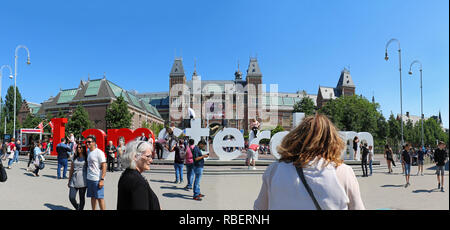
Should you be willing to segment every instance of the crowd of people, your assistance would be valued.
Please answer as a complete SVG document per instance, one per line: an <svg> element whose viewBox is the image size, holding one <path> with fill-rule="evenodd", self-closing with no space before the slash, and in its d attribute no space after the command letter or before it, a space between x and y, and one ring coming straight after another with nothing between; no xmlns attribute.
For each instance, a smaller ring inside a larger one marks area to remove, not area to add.
<svg viewBox="0 0 450 230"><path fill-rule="evenodd" d="M155 142L144 134L126 144L124 138L119 138L117 147L112 141L108 142L104 152L97 147L96 137L91 135L84 140L76 141L72 134L65 138L56 146L57 158L57 179L68 179L69 200L76 210L84 210L86 196L91 199L92 210L100 209L106 210L104 181L108 172L122 171L118 184L117 205L118 210L130 209L161 210L159 199L142 173L149 170L154 158L162 159L165 151L174 152L174 184L184 184L183 172L185 166L187 175L186 185L182 188L188 191L192 190L194 200L201 201L205 196L200 189L200 182L203 174L204 160L210 154L203 154L207 142L202 139L197 143L185 136L175 136L172 128L167 127L166 135ZM254 205L255 209L365 209L359 189L359 185L353 169L344 163L341 157L341 152L346 147L333 123L324 115L317 114L305 118L301 124L287 134L278 147L281 158L266 169L263 175L263 183ZM448 158L444 142L439 142L438 148L434 150L421 148L416 152L406 143L399 155L406 181L405 187L410 186L410 176L413 157L417 157L418 170L417 175L423 175L424 157L429 156L436 164L436 172L439 188L444 193L444 166ZM44 168L45 155L51 152L53 141L31 142L28 166L35 176L39 176L39 171ZM366 143L362 143L356 138L354 142L354 149L360 148L363 177L371 176L374 157L374 148ZM20 142L13 139L9 142L0 143L0 158L4 160L8 159L8 169L13 165L21 147ZM249 169L255 169L255 157L258 152L264 152L267 146L254 144L250 145L246 142L247 157ZM392 164L395 168L394 151L386 144L384 154L388 167L388 173L393 173Z"/></svg>

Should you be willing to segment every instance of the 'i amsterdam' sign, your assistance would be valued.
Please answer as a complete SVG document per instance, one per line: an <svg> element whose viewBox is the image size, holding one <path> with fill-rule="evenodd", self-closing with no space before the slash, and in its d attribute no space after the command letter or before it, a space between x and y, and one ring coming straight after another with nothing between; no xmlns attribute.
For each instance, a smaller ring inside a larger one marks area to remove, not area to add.
<svg viewBox="0 0 450 230"><path fill-rule="evenodd" d="M125 144L139 137L143 132L147 137L151 137L155 144L155 138L154 134L150 129L144 128L140 128L133 130L125 128L120 129L111 129L107 130L107 135L103 130L97 129L88 129L81 133L84 138L90 135L95 135L97 142L97 147L105 152L105 144L111 140L116 147L121 136L125 139ZM237 149L232 152L226 152L223 148L231 147L244 148L244 138L242 133L236 128L225 128L216 134L212 142L214 151L220 160L232 160L242 155L241 151ZM258 144L263 139L270 139L270 148L271 152L276 159L281 158L277 152L277 147L288 133L288 131L279 132L272 136L269 129L264 131L259 131L256 139L253 135L253 132L250 132L249 141L249 146L252 144ZM373 138L371 134L366 132L357 133L352 131L348 132L340 131L340 136L347 143L347 148L342 151L342 158L354 160L354 156L352 146L352 140L357 135L361 141L365 140L368 144L373 146ZM209 137L209 128L201 128L201 119L191 119L191 128L185 129L185 134L198 143L202 137ZM51 155L57 155L56 147L60 142L61 138L65 137L65 125L67 122L67 118L53 118L52 121L54 125L53 138L54 143ZM164 158L170 160L174 158L174 152L164 152ZM176 127L173 131L175 136L181 135L184 131ZM166 134L165 129L160 131L158 138L163 138ZM235 140L223 140L227 136L232 136ZM294 128L301 121L297 121L293 123ZM359 147L356 157L359 160Z"/></svg>

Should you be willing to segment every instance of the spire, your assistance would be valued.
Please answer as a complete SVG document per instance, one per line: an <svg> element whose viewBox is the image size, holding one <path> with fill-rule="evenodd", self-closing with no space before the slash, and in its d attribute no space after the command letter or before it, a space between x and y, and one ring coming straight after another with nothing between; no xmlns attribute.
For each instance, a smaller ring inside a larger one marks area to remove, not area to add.
<svg viewBox="0 0 450 230"><path fill-rule="evenodd" d="M194 57L194 71L192 76L192 80L198 80L198 76L196 70L196 60Z"/></svg>
<svg viewBox="0 0 450 230"><path fill-rule="evenodd" d="M242 80L242 74L243 76L242 71L241 73L239 66L240 68L239 59L238 62L238 67L236 72L235 73L235 80Z"/></svg>
<svg viewBox="0 0 450 230"><path fill-rule="evenodd" d="M442 124L441 111L439 109L439 123Z"/></svg>

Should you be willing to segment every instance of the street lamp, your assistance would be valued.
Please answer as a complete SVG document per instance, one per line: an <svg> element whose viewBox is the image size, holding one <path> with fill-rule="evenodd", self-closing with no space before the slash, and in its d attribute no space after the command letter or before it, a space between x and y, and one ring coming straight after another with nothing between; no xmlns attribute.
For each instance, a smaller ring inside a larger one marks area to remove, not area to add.
<svg viewBox="0 0 450 230"><path fill-rule="evenodd" d="M30 55L29 51L27 47L23 45L18 45L15 50L15 64L14 81L14 123L13 132L13 136L15 139L16 117L16 93L17 89L16 89L17 71L17 65L18 55L18 51L20 48L24 48L27 52L28 56L27 60L27 64L30 65Z"/></svg>
<svg viewBox="0 0 450 230"><path fill-rule="evenodd" d="M420 82L421 100L421 142L423 147L424 145L424 138L423 121L424 117L423 110L423 102L422 85L422 63L420 61L416 60L415 60L411 63L409 71L409 75L412 75L412 70L411 70L413 65L417 63L418 64L420 65L420 70L419 68L420 74Z"/></svg>
<svg viewBox="0 0 450 230"><path fill-rule="evenodd" d="M10 72L9 78L11 79L13 78L12 71L11 67L8 65L4 65L0 67L0 100L2 97L2 92L1 94L2 86L2 73L4 68L8 68ZM0 120L1 122L1 117L2 105L2 101L0 101Z"/></svg>
<svg viewBox="0 0 450 230"><path fill-rule="evenodd" d="M396 39L392 39L388 41L385 48L385 60L388 61L389 59L387 50L389 45L394 41L398 43L399 62L400 83L400 100L401 118L400 116L401 122L401 145L405 144L404 143L403 132L403 121L402 102L402 87L401 68L401 53L400 42Z"/></svg>

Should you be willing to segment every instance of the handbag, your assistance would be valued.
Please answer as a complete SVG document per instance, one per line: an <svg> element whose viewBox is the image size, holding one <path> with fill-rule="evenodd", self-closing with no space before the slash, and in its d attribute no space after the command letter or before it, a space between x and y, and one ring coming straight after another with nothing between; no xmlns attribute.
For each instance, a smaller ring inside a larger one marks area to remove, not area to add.
<svg viewBox="0 0 450 230"><path fill-rule="evenodd" d="M303 172L303 168L299 167L296 167L297 172L303 184L310 196L313 201L314 204L317 210L322 210L315 197L311 189L307 183Z"/></svg>

